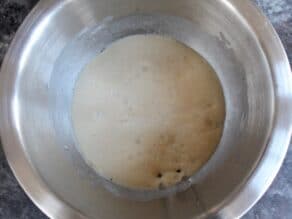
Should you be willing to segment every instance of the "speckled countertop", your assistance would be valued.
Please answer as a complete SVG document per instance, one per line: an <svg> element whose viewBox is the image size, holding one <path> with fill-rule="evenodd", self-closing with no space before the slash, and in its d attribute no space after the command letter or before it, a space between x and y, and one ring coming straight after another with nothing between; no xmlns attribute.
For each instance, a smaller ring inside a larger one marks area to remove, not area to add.
<svg viewBox="0 0 292 219"><path fill-rule="evenodd" d="M281 170L273 184L267 193L259 202L243 219L292 219L292 147L290 147L287 157ZM28 198L20 187L12 173L8 165L0 144L0 219L45 219L47 218ZM34 5L39 1L37 0L0 0L0 65L16 30ZM254 0L270 19L281 38L288 54L290 62L292 64L292 0Z"/></svg>

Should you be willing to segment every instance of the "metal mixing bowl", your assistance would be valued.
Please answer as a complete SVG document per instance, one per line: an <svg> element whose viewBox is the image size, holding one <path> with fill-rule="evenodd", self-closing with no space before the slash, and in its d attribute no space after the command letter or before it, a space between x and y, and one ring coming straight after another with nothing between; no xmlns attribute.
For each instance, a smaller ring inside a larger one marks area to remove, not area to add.
<svg viewBox="0 0 292 219"><path fill-rule="evenodd" d="M31 199L50 217L66 219L85 218L112 219L153 219L232 218L241 216L264 194L279 170L286 153L291 136L292 112L292 84L290 67L280 40L270 24L251 2L240 0L62 0L49 0L40 2L26 20L18 32L3 63L0 81L1 121L1 135L6 155L17 178ZM157 34L169 36L182 42L200 53L215 69L222 84L225 93L227 115L224 132L221 142L212 158L197 174L178 186L160 191L134 191L122 188L98 176L87 166L78 152L70 117L72 92L77 77L83 67L94 57L113 41L134 34Z"/></svg>

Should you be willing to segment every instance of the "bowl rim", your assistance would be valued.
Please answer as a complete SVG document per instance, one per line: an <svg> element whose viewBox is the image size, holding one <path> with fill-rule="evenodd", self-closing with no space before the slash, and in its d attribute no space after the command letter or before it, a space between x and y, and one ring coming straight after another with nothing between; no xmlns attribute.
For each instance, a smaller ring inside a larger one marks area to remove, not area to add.
<svg viewBox="0 0 292 219"><path fill-rule="evenodd" d="M282 164L287 152L289 146L292 130L292 80L290 64L284 48L279 37L270 22L252 1L226 0L220 0L234 11L254 32L260 45L265 53L274 81L276 106L273 128L270 138L266 146L266 149L254 170L244 186L238 191L226 200L219 206L211 210L212 215L224 218L235 218L243 216L264 195L276 176ZM1 139L6 157L11 168L19 183L29 197L45 214L51 218L87 218L85 213L79 212L51 191L39 175L29 160L26 152L23 147L23 142L19 133L19 127L15 124L14 119L13 110L10 102L13 97L12 86L17 79L17 71L11 70L11 64L17 61L24 49L24 45L30 41L30 35L38 26L46 15L69 2L65 0L50 0L48 1L40 1L27 17L18 30L13 40L5 57L1 68L0 83L0 127Z"/></svg>

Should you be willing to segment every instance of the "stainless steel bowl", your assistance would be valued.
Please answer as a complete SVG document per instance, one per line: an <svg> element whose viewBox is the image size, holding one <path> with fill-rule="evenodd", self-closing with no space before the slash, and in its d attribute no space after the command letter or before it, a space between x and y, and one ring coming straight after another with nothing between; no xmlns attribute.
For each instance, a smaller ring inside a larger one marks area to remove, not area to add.
<svg viewBox="0 0 292 219"><path fill-rule="evenodd" d="M3 63L0 81L1 121L1 135L6 155L17 178L31 199L51 218L143 219L212 218L233 218L242 216L265 192L278 172L286 153L292 131L292 83L290 66L279 38L266 18L248 1L234 0L74 0L49 0L40 2L26 20L18 32ZM167 35L180 41L197 51L206 58L216 71L223 86L226 102L227 114L224 133L217 151L209 162L194 176L182 184L172 188L160 191L131 191L113 184L97 176L85 163L77 150L70 118L72 91L77 77L83 67L97 54L113 41L132 34L154 34Z"/></svg>

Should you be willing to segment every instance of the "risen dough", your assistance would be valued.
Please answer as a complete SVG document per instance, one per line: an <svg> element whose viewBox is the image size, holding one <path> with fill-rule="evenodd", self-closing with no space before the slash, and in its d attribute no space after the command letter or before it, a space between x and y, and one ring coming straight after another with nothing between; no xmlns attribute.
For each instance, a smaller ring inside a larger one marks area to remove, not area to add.
<svg viewBox="0 0 292 219"><path fill-rule="evenodd" d="M79 143L79 150L88 164L95 169L97 173L121 185L133 188L149 189L177 184L185 176L191 176L206 163L216 148L221 138L225 116L225 104L222 89L215 73L208 63L193 50L174 40L164 37L152 35L137 35L124 38L111 44L105 51L97 56L85 67L78 80L75 87L72 110L73 123L76 137Z"/></svg>

